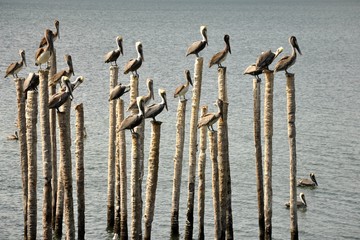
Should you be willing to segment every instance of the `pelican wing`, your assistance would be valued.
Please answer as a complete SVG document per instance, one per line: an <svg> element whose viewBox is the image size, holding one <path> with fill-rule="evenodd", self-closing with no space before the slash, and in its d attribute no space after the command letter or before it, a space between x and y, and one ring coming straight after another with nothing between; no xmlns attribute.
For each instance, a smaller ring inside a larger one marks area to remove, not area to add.
<svg viewBox="0 0 360 240"><path fill-rule="evenodd" d="M62 76L67 76L67 70L60 70L62 71L58 72L51 77L49 81L49 84L47 85L51 86L56 85L61 80Z"/></svg>
<svg viewBox="0 0 360 240"><path fill-rule="evenodd" d="M35 54L35 62L37 62L37 60L41 55L44 51L44 49L42 48L38 48Z"/></svg>
<svg viewBox="0 0 360 240"><path fill-rule="evenodd" d="M203 126L207 125L215 118L215 114L213 113L208 113L206 114L199 119L197 127L200 128Z"/></svg>
<svg viewBox="0 0 360 240"><path fill-rule="evenodd" d="M5 79L8 75L9 75L13 73L16 68L17 68L19 64L17 62L15 63L11 63L8 67L6 71Z"/></svg>
<svg viewBox="0 0 360 240"><path fill-rule="evenodd" d="M114 50L109 52L104 56L104 60L106 64L107 63L112 62L117 60L120 55L120 51Z"/></svg>
<svg viewBox="0 0 360 240"><path fill-rule="evenodd" d="M290 56L285 56L279 60L275 66L274 70L275 72L285 69L285 68L288 64L288 60L289 61L291 60Z"/></svg>
<svg viewBox="0 0 360 240"><path fill-rule="evenodd" d="M160 104L152 104L148 106L145 111L145 118L148 118L156 116L163 108L163 107L165 107Z"/></svg>
<svg viewBox="0 0 360 240"><path fill-rule="evenodd" d="M209 64L209 68L215 64L217 64L221 61L224 56L224 53L225 52L221 51L219 52L214 55L213 56L210 61Z"/></svg>
<svg viewBox="0 0 360 240"><path fill-rule="evenodd" d="M134 114L129 116L122 121L120 125L120 130L128 129L132 129L137 126L142 122L142 117L136 114Z"/></svg>
<svg viewBox="0 0 360 240"><path fill-rule="evenodd" d="M256 62L256 66L259 68L265 68L271 64L275 57L275 54L269 50L261 54L258 58Z"/></svg>
<svg viewBox="0 0 360 240"><path fill-rule="evenodd" d="M52 96L49 100L48 107L50 108L54 108L59 107L66 101L68 96L70 96L65 92L60 92L62 93L57 93L53 95Z"/></svg>
<svg viewBox="0 0 360 240"><path fill-rule="evenodd" d="M206 42L204 41L197 41L193 43L192 43L187 50L186 56L190 55L191 54L196 54L198 53L205 48L206 44Z"/></svg>
<svg viewBox="0 0 360 240"><path fill-rule="evenodd" d="M181 92L185 87L184 85L180 85L182 86L178 86L175 91L174 96L175 99Z"/></svg>
<svg viewBox="0 0 360 240"><path fill-rule="evenodd" d="M136 65L137 59L131 59L131 61L130 59L126 65L125 64L124 70L124 74L126 74L130 72L134 67Z"/></svg>

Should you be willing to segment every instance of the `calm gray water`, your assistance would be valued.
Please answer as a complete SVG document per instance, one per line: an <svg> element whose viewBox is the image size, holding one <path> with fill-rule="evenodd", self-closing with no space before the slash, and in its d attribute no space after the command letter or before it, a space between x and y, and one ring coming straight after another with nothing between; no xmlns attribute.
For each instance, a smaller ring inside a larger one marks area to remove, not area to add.
<svg viewBox="0 0 360 240"><path fill-rule="evenodd" d="M199 25L208 25L209 46L200 54L204 57L203 86L201 104L209 104L210 111L215 111L212 104L217 96L217 72L215 67L208 69L206 65L212 55L223 48L223 34L229 34L233 54L226 59L229 101L230 154L232 181L232 203L235 239L257 239L258 232L252 113L252 77L242 75L243 70L263 51L284 46L283 55L291 53L288 37L295 34L303 54L290 71L296 73L296 114L298 177L307 177L312 170L316 174L319 185L318 189L303 189L309 206L306 211L298 211L300 239L360 239L360 183L359 98L360 83L357 71L360 64L359 56L360 22L360 2L351 0L337 1L244 1L168 1L162 0L140 1L50 1L0 0L0 75L3 76L8 64L19 60L18 49L26 49L28 67L19 74L23 77L37 69L34 65L34 53L46 27L53 29L54 18L60 21L61 39L55 42L58 59L58 69L66 68L62 55L71 53L76 75L85 75L86 81L76 92L73 104L84 103L88 136L85 147L86 177L86 239L111 239L112 235L106 232L107 147L108 143L108 98L109 66L102 62L103 55L115 47L115 37L120 34L124 37L124 56L119 58L118 63L122 67L127 60L136 56L134 46L136 41L142 41L146 60L140 70L141 94L146 92L145 79L149 77L154 78L154 88L166 88L168 92L169 111L161 114L158 119L163 121L160 157L159 179L153 228L153 239L168 239L170 232L170 216L177 100L172 100L172 93L177 85L184 81L183 70L187 68L193 73L194 56L184 57L189 44L200 38ZM21 181L18 143L6 140L7 136L16 130L15 122L17 117L15 86L11 79L0 80L0 142L0 239L22 239L22 216ZM289 239L289 211L283 207L289 196L289 157L287 137L285 75L281 73L275 75L274 106L273 167L273 239ZM209 239L213 238L213 215L211 193L211 166L208 160L207 165L206 217L205 230ZM184 160L180 221L182 234L184 231L187 198L188 151L186 146ZM38 216L41 217L42 192L41 153L38 158ZM146 160L150 136L149 127L146 131ZM195 214L194 239L197 235L197 214ZM129 77L121 74L119 80L128 83ZM38 237L42 234L41 218L39 218ZM186 145L189 138L187 128Z"/></svg>

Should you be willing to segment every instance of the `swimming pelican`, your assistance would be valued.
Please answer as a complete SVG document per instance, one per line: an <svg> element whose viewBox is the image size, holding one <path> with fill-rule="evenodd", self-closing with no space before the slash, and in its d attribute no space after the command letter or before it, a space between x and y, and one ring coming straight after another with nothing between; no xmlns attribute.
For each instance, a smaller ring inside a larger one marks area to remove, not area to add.
<svg viewBox="0 0 360 240"><path fill-rule="evenodd" d="M69 78L71 77L71 75L75 76L73 66L72 59L71 55L67 54L65 54L64 57L65 62L67 63L68 67L67 69L64 69L58 72L52 76L49 80L49 86L51 86L55 85L60 82L61 82L62 77L65 76Z"/></svg>
<svg viewBox="0 0 360 240"><path fill-rule="evenodd" d="M27 99L27 93L29 90L33 90L37 91L37 88L39 84L39 75L40 74L36 73L31 72L33 73L29 73L28 77L25 79L23 88L24 88L23 92L25 93L25 99Z"/></svg>
<svg viewBox="0 0 360 240"><path fill-rule="evenodd" d="M153 84L153 80L149 78L147 80L147 84L148 94L144 96L143 95L144 107L145 107L149 104L151 99L154 99ZM127 109L127 111L133 110L137 109L137 105L136 100L130 103Z"/></svg>
<svg viewBox="0 0 360 240"><path fill-rule="evenodd" d="M200 128L203 126L207 126L208 129L212 131L214 131L214 130L212 125L217 122L220 117L222 118L223 112L223 102L221 99L217 99L216 104L218 107L218 112L216 113L207 113L204 115L199 119L197 127Z"/></svg>
<svg viewBox="0 0 360 240"><path fill-rule="evenodd" d="M55 20L54 23L56 31L54 32L50 30L51 33L53 37L53 41L58 40L56 39L60 39L59 25L59 21L57 20ZM40 42L39 47L40 48L44 47L47 44L46 39L47 38L43 37Z"/></svg>
<svg viewBox="0 0 360 240"><path fill-rule="evenodd" d="M276 51L277 52L273 52L270 50L267 51L262 53L257 59L256 62L256 67L263 70L264 69L265 69L269 70L269 66L279 54L283 51L283 47L279 47Z"/></svg>
<svg viewBox="0 0 360 240"><path fill-rule="evenodd" d="M3 77L6 78L10 75L14 76L12 77L14 78L18 78L18 75L17 75L19 72L23 67L23 65L27 66L25 56L25 51L21 49L19 50L19 54L21 57L21 61L13 63L11 63L8 67L6 71L6 75Z"/></svg>
<svg viewBox="0 0 360 240"><path fill-rule="evenodd" d="M174 94L174 98L179 97L179 101L186 100L185 95L187 92L189 88L189 83L192 87L193 85L191 78L190 72L189 70L185 70L184 73L187 80L185 84L182 85L177 87Z"/></svg>
<svg viewBox="0 0 360 240"><path fill-rule="evenodd" d="M285 71L286 75L288 73L287 70L290 67L296 62L296 55L297 57L296 50L297 50L300 55L302 55L301 51L298 45L297 40L295 36L291 36L289 39L289 43L291 44L292 48L292 53L290 56L286 56L280 59L275 66L274 72Z"/></svg>
<svg viewBox="0 0 360 240"><path fill-rule="evenodd" d="M199 57L198 53L204 49L207 44L208 46L207 31L207 27L205 26L201 26L200 28L200 32L202 36L203 39L201 41L197 41L191 44L187 50L186 56L190 55L191 54L195 54L197 58L198 57Z"/></svg>
<svg viewBox="0 0 360 240"><path fill-rule="evenodd" d="M61 106L67 101L69 97L72 98L73 98L71 85L69 78L65 76L63 76L62 79L63 83L66 87L66 91L61 91L57 93L56 93L50 97L48 105L49 108L52 109L56 108L58 113L60 113L59 108Z"/></svg>
<svg viewBox="0 0 360 240"><path fill-rule="evenodd" d="M132 72L133 76L135 71L136 76L138 76L137 70L139 69L142 64L142 63L144 60L143 51L143 47L141 42L136 42L136 48L138 55L139 56L135 59L130 59L127 63L124 68L124 74L129 74L127 73Z"/></svg>
<svg viewBox="0 0 360 240"><path fill-rule="evenodd" d="M262 74L262 70L257 68L256 65L257 64L253 64L249 66L245 69L245 70L243 74L245 75L246 74L250 75L255 76L258 81L261 81L260 77L258 75Z"/></svg>
<svg viewBox="0 0 360 240"><path fill-rule="evenodd" d="M224 35L225 47L223 50L215 54L211 59L209 63L209 68L215 64L217 64L219 68L222 67L221 62L223 62L226 58L228 53L232 54L231 53L230 42L229 43L230 38L228 34Z"/></svg>
<svg viewBox="0 0 360 240"><path fill-rule="evenodd" d="M38 48L35 54L35 64L36 66L40 65L40 70L41 68L41 64L47 63L51 56L53 52L53 36L51 32L51 30L47 29L45 31L45 36L47 43L47 45L41 48Z"/></svg>
<svg viewBox="0 0 360 240"><path fill-rule="evenodd" d="M145 114L145 118L153 118L154 121L156 122L156 121L155 117L163 111L164 107L165 107L168 112L168 109L166 95L166 91L163 89L159 89L158 91L159 95L161 98L162 99L160 103L154 104L151 105L146 108Z"/></svg>
<svg viewBox="0 0 360 240"><path fill-rule="evenodd" d="M297 204L297 208L305 208L307 207L307 203L306 202L304 193L300 192L299 196L300 198L300 202L298 199L296 203ZM286 202L288 203L285 203L286 208L290 208L290 202Z"/></svg>
<svg viewBox="0 0 360 240"><path fill-rule="evenodd" d="M15 130L14 134L8 136L7 139L10 140L18 140L19 139L18 134L17 130L16 132Z"/></svg>
<svg viewBox="0 0 360 240"><path fill-rule="evenodd" d="M117 66L117 64L116 62L119 56L122 55L123 55L122 36L118 36L116 39L116 44L117 42L118 47L117 49L109 52L104 56L104 59L105 63L109 63L110 62L112 66L112 62L115 62L115 66Z"/></svg>
<svg viewBox="0 0 360 240"><path fill-rule="evenodd" d="M310 179L305 178L301 179L298 180L297 185L298 186L304 187L309 186L318 186L318 184L316 180L315 175L314 173L310 173Z"/></svg>
<svg viewBox="0 0 360 240"><path fill-rule="evenodd" d="M139 125L140 125L144 118L144 105L143 98L139 96L136 99L139 112L137 114L133 114L129 116L122 121L120 125L120 131L123 130L128 129L132 132L130 133L134 133L134 128Z"/></svg>
<svg viewBox="0 0 360 240"><path fill-rule="evenodd" d="M109 101L111 101L119 98L124 94L130 91L130 86L128 85L123 85L120 83L114 87L110 93L109 97Z"/></svg>

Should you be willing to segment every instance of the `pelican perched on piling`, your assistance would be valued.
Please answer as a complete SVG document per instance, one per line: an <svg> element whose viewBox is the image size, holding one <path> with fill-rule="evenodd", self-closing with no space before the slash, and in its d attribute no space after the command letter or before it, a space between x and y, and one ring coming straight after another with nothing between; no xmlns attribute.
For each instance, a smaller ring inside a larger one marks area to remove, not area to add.
<svg viewBox="0 0 360 240"><path fill-rule="evenodd" d="M225 47L223 50L215 54L211 59L209 63L209 68L215 64L217 64L219 68L222 67L221 62L223 62L226 58L228 53L230 53L231 55L230 39L229 35L225 34L227 35L224 35Z"/></svg>
<svg viewBox="0 0 360 240"><path fill-rule="evenodd" d="M296 61L296 57L297 57L296 51L298 51L299 54L302 55L301 51L298 45L297 40L295 36L291 36L289 39L289 42L292 47L292 54L287 56L285 56L279 60L275 66L274 71L274 72L285 71L286 74L288 74L287 69L293 65Z"/></svg>
<svg viewBox="0 0 360 240"><path fill-rule="evenodd" d="M243 74L245 75L246 74L254 76L258 81L262 81L261 80L259 76L261 73L262 75L262 69L258 69L256 66L256 64L251 64L253 65L248 66L245 70Z"/></svg>
<svg viewBox="0 0 360 240"><path fill-rule="evenodd" d="M16 132L15 130L14 134L9 135L7 138L7 140L18 140L19 139L18 134L17 130Z"/></svg>
<svg viewBox="0 0 360 240"><path fill-rule="evenodd" d="M55 20L54 23L56 31L54 32L50 30L51 33L53 38L53 41L57 41L55 40L60 39L59 22L58 20ZM39 47L40 48L44 47L47 43L46 39L47 38L43 37L40 42Z"/></svg>
<svg viewBox="0 0 360 240"><path fill-rule="evenodd" d="M26 79L25 79L23 88L24 88L23 92L25 93L25 99L27 99L27 92L31 90L33 90L37 91L37 88L39 84L39 75L40 74L31 72Z"/></svg>
<svg viewBox="0 0 360 240"><path fill-rule="evenodd" d="M262 70L266 69L269 70L269 66L279 54L283 51L283 47L279 47L276 51L277 52L273 52L270 50L267 51L262 53L257 59L256 62L256 66L257 68Z"/></svg>
<svg viewBox="0 0 360 240"><path fill-rule="evenodd" d="M149 104L151 99L155 100L154 99L153 84L153 80L149 78L147 80L147 87L148 91L147 95L143 96L144 106L145 107ZM130 103L127 109L127 111L135 110L137 107L137 105L136 100Z"/></svg>
<svg viewBox="0 0 360 240"><path fill-rule="evenodd" d="M217 122L221 116L222 119L223 113L223 102L221 99L217 99L216 104L218 108L218 112L214 113L207 113L204 115L199 119L197 127L200 128L203 126L207 126L207 128L211 131L215 131L213 128L213 124Z"/></svg>
<svg viewBox="0 0 360 240"><path fill-rule="evenodd" d="M105 64L110 62L111 66L113 61L114 63L115 61L115 66L117 66L117 64L116 62L119 56L122 55L123 55L123 48L122 43L123 39L122 36L117 36L116 38L116 42L118 46L119 47L115 50L108 52L104 57Z"/></svg>
<svg viewBox="0 0 360 240"><path fill-rule="evenodd" d="M182 85L177 87L174 94L174 98L179 97L179 101L186 100L185 95L188 91L189 87L189 85L193 86L193 84L191 78L190 72L189 70L185 70L184 72L186 79L186 83Z"/></svg>
<svg viewBox="0 0 360 240"><path fill-rule="evenodd" d="M197 58L198 56L199 58L199 52L203 50L208 43L207 32L207 27L205 26L201 26L200 28L200 32L202 36L202 40L198 41L195 42L190 45L187 50L186 56L190 55L191 54L195 54Z"/></svg>
<svg viewBox="0 0 360 240"><path fill-rule="evenodd" d="M304 178L298 180L297 185L297 186L304 187L309 187L307 186L313 187L318 186L318 184L316 180L315 175L314 173L310 173L310 179Z"/></svg>
<svg viewBox="0 0 360 240"><path fill-rule="evenodd" d="M299 196L300 198L300 202L298 199L296 203L297 204L297 208L305 208L307 207L307 203L306 202L304 193L300 192ZM286 202L288 203L285 203L286 208L290 208L290 202Z"/></svg>
<svg viewBox="0 0 360 240"><path fill-rule="evenodd" d="M57 113L58 111L60 114L59 107L60 107L67 101L69 97L72 99L73 99L72 90L71 84L69 78L65 76L63 76L62 79L63 83L66 88L66 90L65 91L61 91L51 96L49 100L48 107L51 109L57 109Z"/></svg>
<svg viewBox="0 0 360 240"><path fill-rule="evenodd" d="M138 109L139 110L137 114L133 114L124 119L121 123L120 126L119 130L121 131L122 130L128 129L132 132L130 133L134 133L134 128L139 125L140 125L144 118L144 104L143 97L140 96L136 98Z"/></svg>
<svg viewBox="0 0 360 240"><path fill-rule="evenodd" d="M10 64L7 69L4 78L6 78L10 75L14 76L12 77L14 78L18 78L18 75L17 75L21 69L22 69L24 65L27 66L25 56L25 51L21 49L19 50L19 54L21 57L21 61L13 63Z"/></svg>
<svg viewBox="0 0 360 240"><path fill-rule="evenodd" d="M71 55L67 54L65 54L64 57L65 62L67 63L68 67L67 69L64 69L60 71L55 74L49 79L49 84L47 85L51 86L55 85L60 82L61 82L62 77L65 76L69 78L71 77L71 75L75 76L74 70L73 67L72 59Z"/></svg>
<svg viewBox="0 0 360 240"><path fill-rule="evenodd" d="M156 122L156 121L155 117L163 111L164 107L165 107L168 112L168 109L166 95L166 91L163 89L159 89L158 91L159 95L161 98L162 99L160 103L149 105L146 109L145 114L145 118L153 118L154 121Z"/></svg>
<svg viewBox="0 0 360 240"><path fill-rule="evenodd" d="M109 101L111 101L119 98L124 94L130 91L130 86L128 85L122 85L120 82L119 84L115 86L112 90L109 95Z"/></svg>
<svg viewBox="0 0 360 240"><path fill-rule="evenodd" d="M53 35L49 29L46 29L45 32L45 36L47 44L44 47L38 48L35 54L35 64L36 66L40 65L40 70L41 68L41 64L47 63L53 53Z"/></svg>
<svg viewBox="0 0 360 240"><path fill-rule="evenodd" d="M142 64L142 63L144 60L143 51L143 47L141 42L136 42L136 48L138 55L139 56L135 59L130 59L127 63L124 68L124 74L129 74L127 73L132 72L133 76L135 71L136 76L138 76L137 70L139 69Z"/></svg>

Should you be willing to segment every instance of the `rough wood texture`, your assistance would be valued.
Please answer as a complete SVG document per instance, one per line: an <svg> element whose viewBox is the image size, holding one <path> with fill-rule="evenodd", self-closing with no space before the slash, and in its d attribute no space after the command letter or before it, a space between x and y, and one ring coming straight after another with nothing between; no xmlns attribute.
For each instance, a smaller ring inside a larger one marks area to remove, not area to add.
<svg viewBox="0 0 360 240"><path fill-rule="evenodd" d="M139 149L140 141L138 133L132 133L132 140L131 163L132 161L131 170L131 210L132 214L131 233L131 239L138 240L142 239L142 232L140 228L141 224L138 223L141 222L141 217L142 217L139 213L139 208L141 205L141 200L140 196L141 192L139 191L140 167L140 147Z"/></svg>

